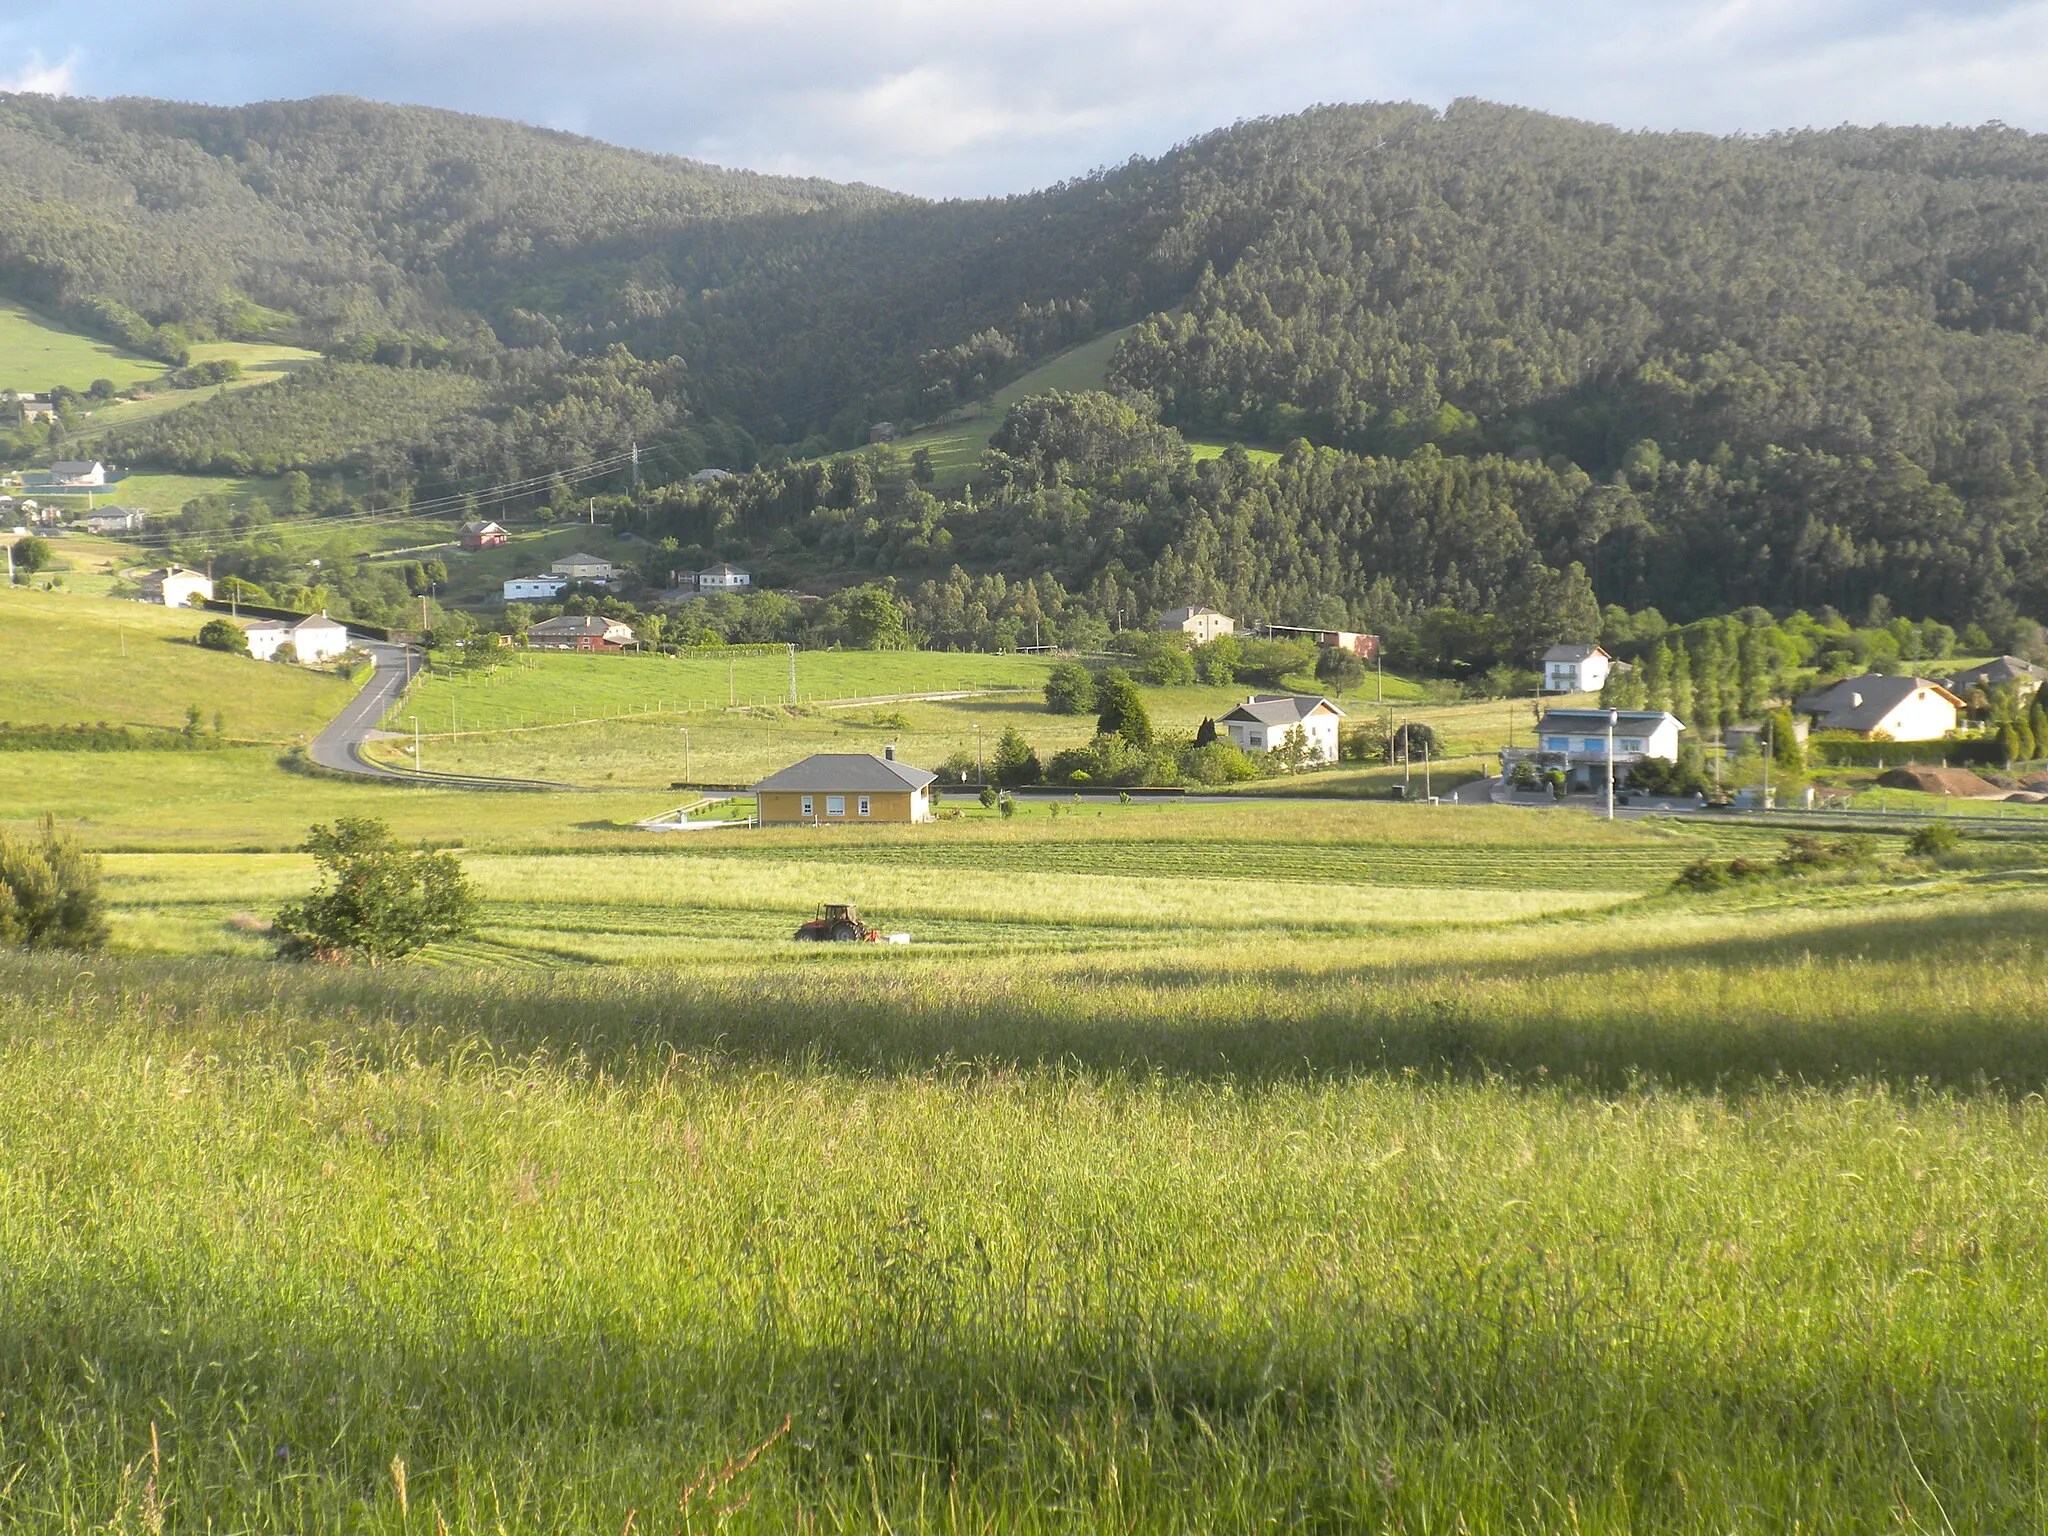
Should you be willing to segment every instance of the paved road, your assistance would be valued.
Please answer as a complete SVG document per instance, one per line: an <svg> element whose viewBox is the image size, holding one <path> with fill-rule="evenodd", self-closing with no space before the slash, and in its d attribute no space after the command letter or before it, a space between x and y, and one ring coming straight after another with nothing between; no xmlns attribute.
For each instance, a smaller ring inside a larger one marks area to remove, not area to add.
<svg viewBox="0 0 2048 1536"><path fill-rule="evenodd" d="M375 661L375 675L313 742L309 750L310 761L323 768L367 777L443 787L495 790L564 789L576 787L547 781L415 772L388 767L369 758L362 748L404 690L409 674L420 662L406 646L357 637L357 642Z"/></svg>

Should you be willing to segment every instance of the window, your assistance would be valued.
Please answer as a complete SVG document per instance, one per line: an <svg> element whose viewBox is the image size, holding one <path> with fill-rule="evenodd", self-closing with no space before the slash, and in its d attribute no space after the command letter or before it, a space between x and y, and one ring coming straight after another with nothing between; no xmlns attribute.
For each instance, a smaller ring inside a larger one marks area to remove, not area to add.
<svg viewBox="0 0 2048 1536"><path fill-rule="evenodd" d="M1618 751L1634 753L1641 753L1643 749L1643 743L1640 739L1629 738L1621 740L1618 744Z"/></svg>
<svg viewBox="0 0 2048 1536"><path fill-rule="evenodd" d="M1546 737L1545 744L1545 749L1549 751L1564 752L1569 751L1569 738L1561 736Z"/></svg>
<svg viewBox="0 0 2048 1536"><path fill-rule="evenodd" d="M1251 732L1248 739L1250 750L1264 750L1264 740L1262 734L1257 732Z"/></svg>
<svg viewBox="0 0 2048 1536"><path fill-rule="evenodd" d="M1604 737L1588 737L1583 740L1584 751L1597 753L1604 751L1605 743Z"/></svg>
<svg viewBox="0 0 2048 1536"><path fill-rule="evenodd" d="M845 816L845 795L827 795L826 800L826 816Z"/></svg>
<svg viewBox="0 0 2048 1536"><path fill-rule="evenodd" d="M867 817L870 813L870 798L862 795L858 800L858 816Z"/></svg>
<svg viewBox="0 0 2048 1536"><path fill-rule="evenodd" d="M801 815L806 818L814 816L814 802L812 796L806 795L801 798Z"/></svg>

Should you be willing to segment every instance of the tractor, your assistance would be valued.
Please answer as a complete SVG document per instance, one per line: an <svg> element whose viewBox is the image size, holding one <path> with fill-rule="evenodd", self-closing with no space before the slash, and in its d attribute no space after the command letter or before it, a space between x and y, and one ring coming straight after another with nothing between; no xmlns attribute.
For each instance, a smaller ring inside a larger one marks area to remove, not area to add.
<svg viewBox="0 0 2048 1536"><path fill-rule="evenodd" d="M802 924L793 936L800 941L881 942L881 932L863 922L856 907L850 904L828 904L821 905L818 916Z"/></svg>

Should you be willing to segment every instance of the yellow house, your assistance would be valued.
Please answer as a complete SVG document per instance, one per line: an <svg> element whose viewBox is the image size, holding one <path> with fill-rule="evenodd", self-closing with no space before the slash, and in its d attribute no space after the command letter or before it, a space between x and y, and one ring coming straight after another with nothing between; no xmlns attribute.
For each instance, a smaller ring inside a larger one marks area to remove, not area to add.
<svg viewBox="0 0 2048 1536"><path fill-rule="evenodd" d="M778 772L754 785L760 824L805 824L817 825L926 822L932 819L929 788L937 775L897 762L893 745L880 758L870 754L817 754Z"/></svg>
<svg viewBox="0 0 2048 1536"><path fill-rule="evenodd" d="M1956 729L1963 700L1941 684L1924 678L1871 674L1850 678L1794 700L1794 709L1811 717L1815 731L1847 731L1867 739L1907 742L1939 740Z"/></svg>

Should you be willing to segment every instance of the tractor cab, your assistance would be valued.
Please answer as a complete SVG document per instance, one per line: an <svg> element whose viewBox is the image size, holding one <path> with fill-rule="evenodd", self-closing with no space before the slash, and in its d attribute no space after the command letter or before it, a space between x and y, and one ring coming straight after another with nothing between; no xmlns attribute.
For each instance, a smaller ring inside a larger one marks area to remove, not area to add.
<svg viewBox="0 0 2048 1536"><path fill-rule="evenodd" d="M797 940L825 942L880 942L880 932L863 922L854 904L827 903L821 905L817 916L801 925L794 936Z"/></svg>

